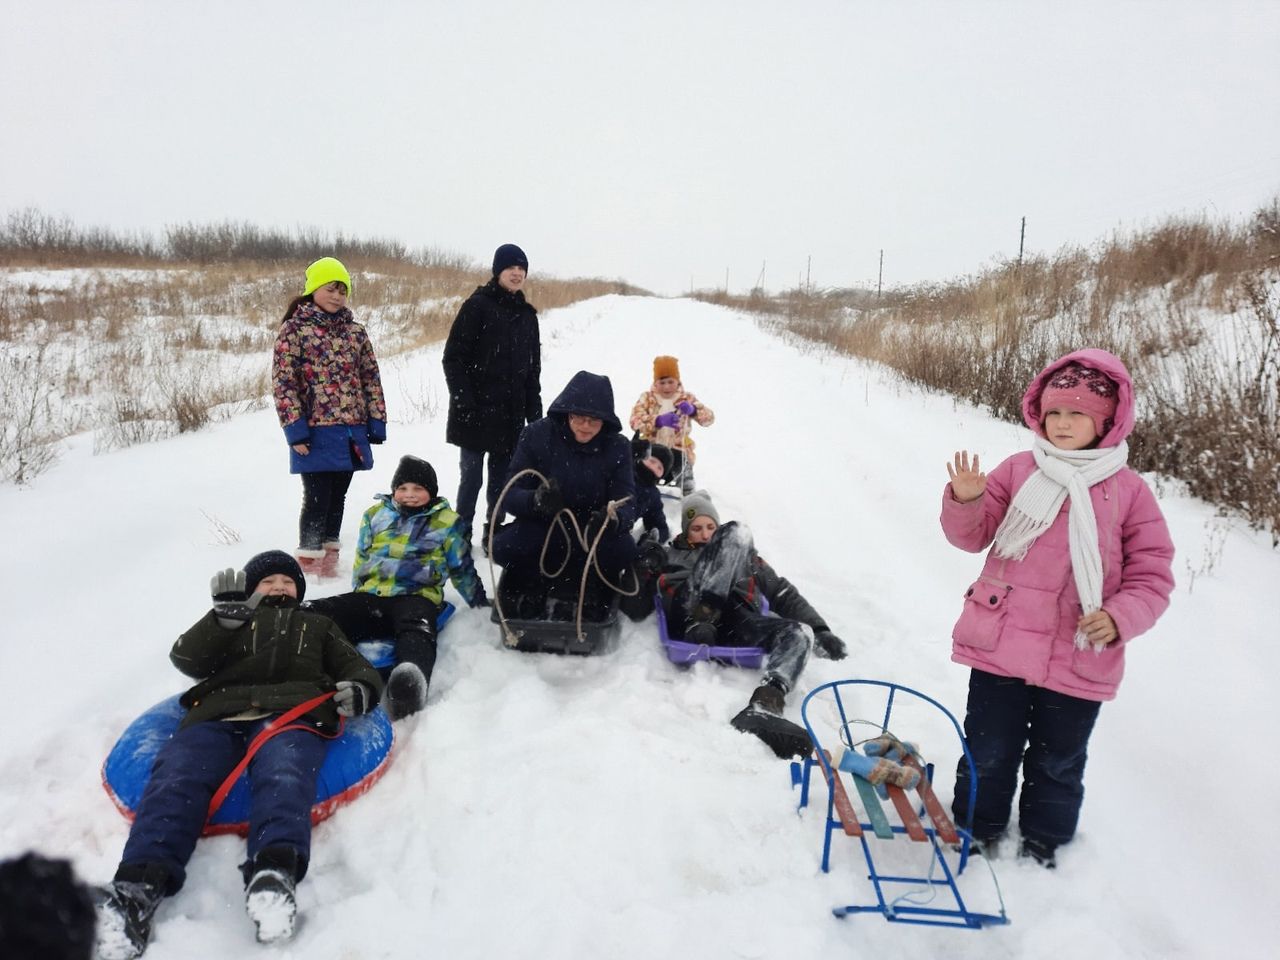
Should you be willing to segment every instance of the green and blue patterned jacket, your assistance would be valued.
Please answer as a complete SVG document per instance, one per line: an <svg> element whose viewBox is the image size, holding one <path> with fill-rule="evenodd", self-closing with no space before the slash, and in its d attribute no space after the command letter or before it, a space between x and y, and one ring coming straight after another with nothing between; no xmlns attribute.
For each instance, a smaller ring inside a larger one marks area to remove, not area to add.
<svg viewBox="0 0 1280 960"><path fill-rule="evenodd" d="M444 497L437 497L418 512L402 512L389 494L381 494L378 502L364 513L358 539L353 578L353 590L380 596L420 595L437 604L442 603L444 582L448 578L469 606L483 593L471 558L469 540L463 535L460 518Z"/></svg>

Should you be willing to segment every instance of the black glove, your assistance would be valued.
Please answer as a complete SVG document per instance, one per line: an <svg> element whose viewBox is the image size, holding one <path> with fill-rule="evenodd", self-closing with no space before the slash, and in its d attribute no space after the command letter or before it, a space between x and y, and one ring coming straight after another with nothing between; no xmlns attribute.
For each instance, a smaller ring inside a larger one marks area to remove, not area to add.
<svg viewBox="0 0 1280 960"><path fill-rule="evenodd" d="M471 609L483 608L487 608L491 606L491 602L482 586L481 587L477 589L475 596L470 603Z"/></svg>
<svg viewBox="0 0 1280 960"><path fill-rule="evenodd" d="M369 710L372 699L372 690L365 684L358 681L343 680L337 683L334 702L340 715L346 717L361 716Z"/></svg>
<svg viewBox="0 0 1280 960"><path fill-rule="evenodd" d="M819 657L832 660L842 660L848 655L844 642L829 630L815 631L815 654Z"/></svg>
<svg viewBox="0 0 1280 960"><path fill-rule="evenodd" d="M592 543L601 529L609 522L616 522L615 519L609 516L606 510L602 509L597 509L591 514L586 527L585 533L585 537L588 544Z"/></svg>
<svg viewBox="0 0 1280 960"><path fill-rule="evenodd" d="M639 550L635 562L635 566L638 573L651 577L655 575L661 571L666 561L666 550L657 540L646 540L642 539L639 545Z"/></svg>
<svg viewBox="0 0 1280 960"><path fill-rule="evenodd" d="M210 587L213 604L213 611L220 625L227 629L234 629L251 620L257 605L262 601L262 594L256 593L251 596L246 593L246 577L243 570L239 571L228 568L215 574L211 579Z"/></svg>
<svg viewBox="0 0 1280 960"><path fill-rule="evenodd" d="M553 478L540 485L534 493L533 502L535 513L547 519L552 519L564 506L564 498L557 481Z"/></svg>

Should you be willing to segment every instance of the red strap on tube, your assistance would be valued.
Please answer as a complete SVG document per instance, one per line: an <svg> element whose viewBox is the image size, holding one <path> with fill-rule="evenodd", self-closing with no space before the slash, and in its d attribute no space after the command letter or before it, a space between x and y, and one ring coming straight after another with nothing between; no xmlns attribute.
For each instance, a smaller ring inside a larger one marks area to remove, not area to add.
<svg viewBox="0 0 1280 960"><path fill-rule="evenodd" d="M261 730L249 745L244 756L226 778L212 797L206 819L210 821L223 803L240 776L247 767L258 750L273 736L291 729L306 730L329 739L333 739L341 735L345 721L340 715L338 731L332 735L324 734L308 724L290 724L296 719L333 697L336 691L330 691L300 704L282 714Z"/></svg>

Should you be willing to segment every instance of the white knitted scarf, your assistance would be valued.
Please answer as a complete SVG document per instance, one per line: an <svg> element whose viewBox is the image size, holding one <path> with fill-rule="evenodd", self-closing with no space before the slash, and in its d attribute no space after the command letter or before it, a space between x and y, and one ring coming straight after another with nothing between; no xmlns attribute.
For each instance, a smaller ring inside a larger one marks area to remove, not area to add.
<svg viewBox="0 0 1280 960"><path fill-rule="evenodd" d="M1088 488L1126 467L1128 450L1125 441L1114 447L1070 451L1057 448L1044 438L1036 437L1032 450L1038 469L1030 475L1015 495L995 535L995 553L1001 558L1023 560L1036 540L1055 520L1065 498L1070 497L1068 524L1070 559L1081 605L1085 615L1101 609L1103 574L1096 518ZM1075 638L1075 645L1082 650L1088 642L1078 631Z"/></svg>

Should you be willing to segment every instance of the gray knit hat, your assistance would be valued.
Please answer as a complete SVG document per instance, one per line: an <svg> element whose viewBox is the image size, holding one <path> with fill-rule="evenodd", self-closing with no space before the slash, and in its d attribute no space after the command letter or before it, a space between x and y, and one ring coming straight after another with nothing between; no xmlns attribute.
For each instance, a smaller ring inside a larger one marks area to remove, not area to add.
<svg viewBox="0 0 1280 960"><path fill-rule="evenodd" d="M714 520L719 527L721 519L706 490L698 490L682 498L680 512L682 533L687 537L689 527L692 521L698 516L707 516Z"/></svg>

